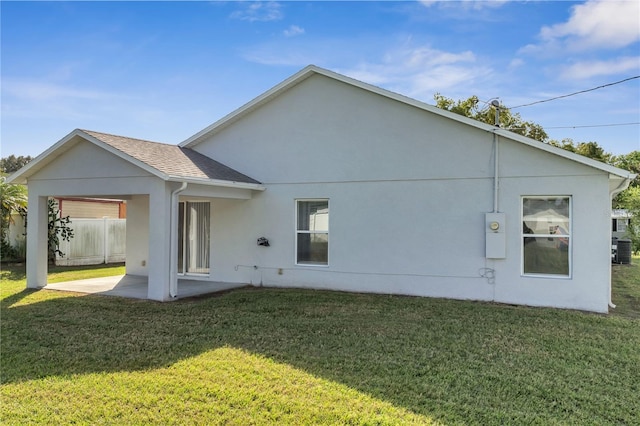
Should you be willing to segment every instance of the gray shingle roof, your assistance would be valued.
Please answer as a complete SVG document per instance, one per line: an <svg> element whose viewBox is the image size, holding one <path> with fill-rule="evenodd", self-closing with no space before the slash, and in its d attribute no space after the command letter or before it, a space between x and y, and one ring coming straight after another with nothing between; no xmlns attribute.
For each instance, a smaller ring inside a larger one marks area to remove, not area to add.
<svg viewBox="0 0 640 426"><path fill-rule="evenodd" d="M261 183L233 169L194 150L173 145L113 135L86 130L81 131L153 168L168 176L175 177L220 180L247 183L258 184Z"/></svg>

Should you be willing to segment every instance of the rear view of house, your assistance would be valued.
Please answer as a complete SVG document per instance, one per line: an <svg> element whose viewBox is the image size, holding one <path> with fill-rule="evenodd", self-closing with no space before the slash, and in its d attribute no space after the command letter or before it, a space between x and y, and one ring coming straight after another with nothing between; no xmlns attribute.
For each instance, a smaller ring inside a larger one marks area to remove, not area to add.
<svg viewBox="0 0 640 426"><path fill-rule="evenodd" d="M40 199L47 196L118 198L127 200L127 274L148 276L148 298L169 301L179 292L178 277L220 283L221 288L246 284L467 299L607 312L610 299L611 196L626 188L633 174L489 125L483 124L311 65L177 146L172 146L77 129L10 178L30 185L28 285L35 288L46 284L42 237L45 227Z"/></svg>

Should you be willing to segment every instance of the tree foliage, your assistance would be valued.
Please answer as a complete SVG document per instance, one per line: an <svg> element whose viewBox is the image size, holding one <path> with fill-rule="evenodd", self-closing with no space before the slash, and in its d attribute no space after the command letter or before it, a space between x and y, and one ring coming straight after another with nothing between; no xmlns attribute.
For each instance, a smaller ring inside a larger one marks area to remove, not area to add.
<svg viewBox="0 0 640 426"><path fill-rule="evenodd" d="M33 159L31 156L20 156L10 155L0 159L0 171L3 173L9 174L14 172L18 170L28 163Z"/></svg>
<svg viewBox="0 0 640 426"><path fill-rule="evenodd" d="M615 166L633 172L638 176L631 182L629 188L617 195L614 199L614 208L625 209L631 213L631 225L627 229L627 237L631 240L634 253L640 252L640 151L634 151L628 154L613 157L611 163Z"/></svg>
<svg viewBox="0 0 640 426"><path fill-rule="evenodd" d="M0 251L2 258L13 257L13 249L8 240L9 225L13 223L12 214L17 213L22 215L26 214L27 202L27 191L26 187L22 185L8 184L4 176L0 178Z"/></svg>
<svg viewBox="0 0 640 426"><path fill-rule="evenodd" d="M604 163L611 164L613 156L607 152L596 142L583 142L575 143L571 138L566 138L561 141L551 140L550 139L549 144L584 156Z"/></svg>
<svg viewBox="0 0 640 426"><path fill-rule="evenodd" d="M61 216L54 199L48 199L48 259L51 264L55 264L56 254L62 257L66 255L60 249L60 241L70 241L74 237L73 229L68 226L70 222L70 216L63 217Z"/></svg>
<svg viewBox="0 0 640 426"><path fill-rule="evenodd" d="M495 125L496 108L487 105L483 106L477 96L472 96L467 99L455 101L438 93L434 97L437 107L451 112L483 122L488 124ZM521 135L543 142L548 141L548 136L543 127L536 123L523 120L519 113L513 113L507 108L500 107L499 120L500 127Z"/></svg>
<svg viewBox="0 0 640 426"><path fill-rule="evenodd" d="M615 156L611 158L611 164L615 166L629 171L637 175L637 177L631 182L630 187L640 187L640 150L637 150L625 155Z"/></svg>
<svg viewBox="0 0 640 426"><path fill-rule="evenodd" d="M27 203L28 199L26 186L17 184L10 184L6 182L6 177L2 176L0 180L0 252L2 259L14 258L16 253L8 238L9 225L14 222L11 214L20 214L25 220L25 228L26 226ZM66 256L60 249L60 241L69 241L74 236L73 229L69 227L70 220L70 216L62 217L53 199L48 199L48 258L49 262L55 262L56 255Z"/></svg>

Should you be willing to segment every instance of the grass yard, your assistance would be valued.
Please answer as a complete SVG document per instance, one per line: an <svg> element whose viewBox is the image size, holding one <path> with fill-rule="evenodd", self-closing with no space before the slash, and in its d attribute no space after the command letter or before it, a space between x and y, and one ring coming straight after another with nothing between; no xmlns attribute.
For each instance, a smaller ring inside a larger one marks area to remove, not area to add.
<svg viewBox="0 0 640 426"><path fill-rule="evenodd" d="M437 299L278 289L242 289L211 297L165 303L47 291L25 291L24 269L16 266L1 271L1 424L6 425L31 424L227 424L232 425L297 424L557 424L632 425L640 422L640 257L631 265L614 266L614 302L620 307L609 315ZM123 273L119 267L81 270L57 269L50 274L50 281Z"/></svg>

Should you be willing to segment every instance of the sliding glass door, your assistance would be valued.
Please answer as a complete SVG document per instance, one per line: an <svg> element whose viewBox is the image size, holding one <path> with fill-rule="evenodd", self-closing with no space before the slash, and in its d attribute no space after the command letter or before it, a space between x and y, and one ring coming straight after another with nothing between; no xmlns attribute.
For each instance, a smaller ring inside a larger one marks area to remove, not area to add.
<svg viewBox="0 0 640 426"><path fill-rule="evenodd" d="M179 202L178 245L178 273L183 274L208 274L210 269L210 202Z"/></svg>

